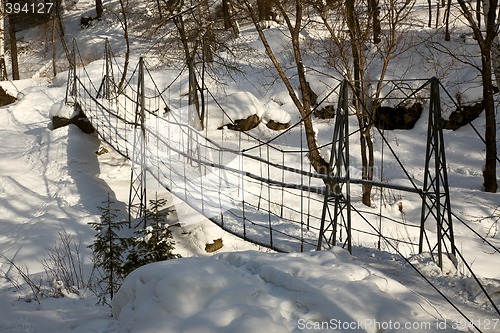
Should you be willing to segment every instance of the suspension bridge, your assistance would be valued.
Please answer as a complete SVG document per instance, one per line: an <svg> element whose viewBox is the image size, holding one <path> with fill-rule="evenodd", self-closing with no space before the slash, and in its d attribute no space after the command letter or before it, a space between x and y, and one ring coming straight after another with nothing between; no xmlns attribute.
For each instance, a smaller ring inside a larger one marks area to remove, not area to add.
<svg viewBox="0 0 500 333"><path fill-rule="evenodd" d="M385 244L386 249L398 252L399 244L404 244L410 253L429 253L441 268L444 255L456 263L459 259L468 265L454 243L453 221L463 222L451 210L441 118L441 92L447 93L436 78L416 82L411 86L408 82L396 81L386 82L397 93L400 104L417 99L425 102L428 107L427 136L423 161L424 176L417 180L409 175L400 159L382 131L378 130L383 146L402 176L394 181L371 181L354 177L348 141L361 129L350 129L349 124L350 104L356 97L348 81L339 82L330 94L338 100L329 140L318 148L329 156L329 167L326 173L317 173L307 159L309 151L302 139L287 144L286 135L295 135L303 139L303 122L299 121L287 130L266 141L244 132L220 131L203 131L192 126L193 108L189 103L186 91L189 79L179 71L170 73L171 81L165 82L165 71L159 86L157 72L148 68L147 60L141 58L119 91L115 84L115 76L121 68L106 43L105 60L89 69L84 65L75 42L73 46L71 68L68 73L66 102L83 111L97 132L100 138L132 162L129 202L130 218L141 219L146 208L147 177L151 177L161 186L225 230L246 240L278 251L289 252L327 249L337 245L344 246L352 253L353 246L369 246ZM351 192L368 183L377 188L402 192L413 201L421 203L420 221L408 221L385 215L373 209L363 210L351 204ZM229 122L233 121L224 111L224 103L213 103L217 107L203 111L206 116L217 112ZM382 224L387 229L403 229L399 235L383 235ZM500 250L476 233L496 252ZM324 185L332 182L338 185L333 188Z"/></svg>

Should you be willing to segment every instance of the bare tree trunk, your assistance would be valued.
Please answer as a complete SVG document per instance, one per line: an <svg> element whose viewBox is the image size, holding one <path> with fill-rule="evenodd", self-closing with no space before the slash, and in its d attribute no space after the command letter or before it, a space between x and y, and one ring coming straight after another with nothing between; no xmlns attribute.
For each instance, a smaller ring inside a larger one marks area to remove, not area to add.
<svg viewBox="0 0 500 333"><path fill-rule="evenodd" d="M53 27L52 32L52 39L53 55L52 59L53 71L53 75L56 76L57 74L57 47L56 42L57 38L57 34L59 34L63 47L66 48L66 45L64 39L65 32L62 23L62 18L61 20L62 15L61 0L56 0L54 3Z"/></svg>
<svg viewBox="0 0 500 333"><path fill-rule="evenodd" d="M257 0L258 14L258 21L261 22L268 21L272 20L272 0Z"/></svg>
<svg viewBox="0 0 500 333"><path fill-rule="evenodd" d="M437 0L436 3L436 16L435 27L438 28L439 24L441 11L441 7L440 0Z"/></svg>
<svg viewBox="0 0 500 333"><path fill-rule="evenodd" d="M95 0L96 16L97 19L100 20L103 14L104 8L103 9L103 4L102 0Z"/></svg>
<svg viewBox="0 0 500 333"><path fill-rule="evenodd" d="M346 0L347 22L350 38L351 50L353 57L354 80L355 106L358 123L360 130L360 140L362 167L362 178L366 180L373 180L373 167L374 163L373 146L371 138L371 126L368 118L367 111L365 107L366 103L362 102L366 99L367 94L365 84L365 75L364 71L366 60L362 48L365 46L361 42L361 32L355 9L355 0ZM371 206L371 193L372 185L366 183L362 185L363 188L362 201L364 205Z"/></svg>
<svg viewBox="0 0 500 333"><path fill-rule="evenodd" d="M128 20L127 15L128 0L120 0L120 5L122 17L121 23L124 31L124 37L126 45L126 49L124 65L123 72L120 81L118 85L118 91L121 91L124 87L123 88L126 78L129 64L130 54L130 46L128 32ZM127 1L125 5L124 1Z"/></svg>
<svg viewBox="0 0 500 333"><path fill-rule="evenodd" d="M193 51L190 50L189 43L184 23L182 16L178 16L174 18L174 22L176 26L179 33L180 39L182 43L184 51L186 63L188 68L189 78L189 86L188 101L189 105L194 105L200 121L201 129L204 130L204 117L202 117L200 110L200 102L198 96L198 83L196 75L195 67L195 63L194 63L196 51L196 47L193 47Z"/></svg>
<svg viewBox="0 0 500 333"><path fill-rule="evenodd" d="M381 29L380 14L379 1L377 0L369 0L368 3L368 9L372 20L373 40L374 43L377 44L381 41L380 37Z"/></svg>
<svg viewBox="0 0 500 333"><path fill-rule="evenodd" d="M156 0L157 4L158 11L160 20L162 19L162 11L161 7L160 0Z"/></svg>
<svg viewBox="0 0 500 333"><path fill-rule="evenodd" d="M484 41L485 47L485 51L482 57L482 64L483 72L482 76L483 82L483 92L485 107L485 116L486 120L485 133L486 148L485 167L483 173L485 191L496 193L498 186L496 172L496 160L497 156L496 137L496 121L494 100L493 95L492 72L492 50L499 45L494 40L498 41L496 10L498 4L498 0L491 1L483 1L483 6L486 30L486 37ZM499 66L498 62L495 67L496 68Z"/></svg>
<svg viewBox="0 0 500 333"><path fill-rule="evenodd" d="M210 19L210 15L209 6L207 0L202 0L201 4L200 9L199 17L201 18L200 23L201 29L205 29L202 36L202 44L203 60L209 62L213 62L213 51L215 47L216 42L214 33L212 25L212 20Z"/></svg>
<svg viewBox="0 0 500 333"><path fill-rule="evenodd" d="M57 74L57 49L56 45L57 25L57 18L55 15L53 19L52 39L53 55L52 59L53 71L53 76L55 77Z"/></svg>
<svg viewBox="0 0 500 333"><path fill-rule="evenodd" d="M500 40L498 34L494 39L492 47L491 55L492 59L491 58L492 63L493 71L495 77L495 81L497 88L500 88Z"/></svg>
<svg viewBox="0 0 500 333"><path fill-rule="evenodd" d="M292 38L292 45L295 63L299 80L300 87L302 94L302 101L298 96L283 68L277 59L264 33L260 24L260 14L256 17L252 10L251 5L246 1L244 1L253 22L259 34L260 39L266 51L267 55L273 64L281 80L285 86L294 104L302 117L305 131L305 136L306 142L309 152L308 156L311 164L316 172L323 174L328 172L329 163L320 155L316 140L316 135L313 127L311 113L311 102L310 93L307 87L307 81L305 75L305 71L301 55L301 50L299 34L300 34L302 13L302 2L297 0L295 14L296 20L293 25L282 7L277 3L290 31ZM333 184L327 184L327 186L333 186Z"/></svg>
<svg viewBox="0 0 500 333"><path fill-rule="evenodd" d="M476 17L479 30L480 29L481 29L482 24L481 19L481 0L476 0Z"/></svg>
<svg viewBox="0 0 500 333"><path fill-rule="evenodd" d="M478 20L474 18L468 3L464 0L458 0L463 13L472 29L479 46L481 52L483 95L483 100L485 104L485 116L486 120L485 133L486 151L485 166L483 172L483 184L486 192L496 192L498 187L496 172L496 160L497 156L496 139L496 122L495 109L493 95L491 54L494 40L497 35L496 28L496 9L498 5L498 0L491 0L489 3L488 12L485 13L486 31L484 37L480 27L481 16Z"/></svg>
<svg viewBox="0 0 500 333"><path fill-rule="evenodd" d="M11 62L12 68L12 74L13 80L19 80L20 78L18 60L17 39L16 35L15 26L15 21L12 16L9 16L8 21L9 32L10 40Z"/></svg>
<svg viewBox="0 0 500 333"><path fill-rule="evenodd" d="M232 29L235 35L239 35L239 28L237 23L233 18L233 10L234 12L233 6L231 0L222 0L223 8L224 26L226 30Z"/></svg>
<svg viewBox="0 0 500 333"><path fill-rule="evenodd" d="M449 23L451 8L451 1L453 0L447 0L447 7L445 15L445 39L446 41L450 41L451 39L451 37L449 29Z"/></svg>
<svg viewBox="0 0 500 333"><path fill-rule="evenodd" d="M493 97L493 87L491 77L491 59L489 54L485 54L482 58L483 74L482 72L483 90L485 109L485 116L486 120L485 133L486 149L485 166L483 172L484 185L485 191L495 193L498 188L496 172L496 160L497 156L496 139L496 126L495 107Z"/></svg>
<svg viewBox="0 0 500 333"><path fill-rule="evenodd" d="M55 10L55 15L58 26L60 36L64 37L65 33L64 28L62 24L62 18L61 20L62 15L61 0L55 0L54 4Z"/></svg>
<svg viewBox="0 0 500 333"><path fill-rule="evenodd" d="M430 28L432 25L432 0L427 0L428 4L428 27Z"/></svg>

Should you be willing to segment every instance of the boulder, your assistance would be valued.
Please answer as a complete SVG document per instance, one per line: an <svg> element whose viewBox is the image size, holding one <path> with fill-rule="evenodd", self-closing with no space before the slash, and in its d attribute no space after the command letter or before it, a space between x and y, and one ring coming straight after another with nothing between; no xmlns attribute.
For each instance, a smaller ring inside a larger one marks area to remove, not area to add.
<svg viewBox="0 0 500 333"><path fill-rule="evenodd" d="M260 117L256 114L254 114L246 118L234 120L234 124L227 124L220 127L217 129L222 129L227 128L232 130L243 131L247 131L252 129L258 126L260 122Z"/></svg>
<svg viewBox="0 0 500 333"><path fill-rule="evenodd" d="M205 247L205 251L209 253L215 252L223 247L223 243L222 238L221 238L213 240L213 243L207 243Z"/></svg>
<svg viewBox="0 0 500 333"><path fill-rule="evenodd" d="M89 16L81 16L80 19L80 25L82 29L85 29L90 27L94 18Z"/></svg>
<svg viewBox="0 0 500 333"><path fill-rule="evenodd" d="M266 124L266 126L270 129L278 131L283 130L284 130L290 127L290 122L284 123L277 122L273 120L269 120Z"/></svg>
<svg viewBox="0 0 500 333"><path fill-rule="evenodd" d="M268 128L274 130L279 131L287 129L291 126L291 117L289 113L284 110L280 109L281 108L268 107L264 113L262 121L265 123Z"/></svg>
<svg viewBox="0 0 500 333"><path fill-rule="evenodd" d="M328 105L320 109L318 109L313 112L316 117L320 119L329 119L334 118L335 114L335 109L333 105Z"/></svg>
<svg viewBox="0 0 500 333"><path fill-rule="evenodd" d="M10 95L1 87L0 88L0 106L3 106L11 104L15 102L16 100L16 98Z"/></svg>
<svg viewBox="0 0 500 333"><path fill-rule="evenodd" d="M253 122L256 127L258 125L257 116L261 120L264 107L260 100L256 96L249 92L243 91L229 94L222 97L217 100L209 100L206 105L210 118L207 122L207 129L217 129L230 128L238 130L237 126L242 127L242 123L248 118L247 122ZM228 127L227 124L236 125L236 128L233 126Z"/></svg>
<svg viewBox="0 0 500 333"><path fill-rule="evenodd" d="M54 116L53 118L52 116L52 128L55 129L66 126L70 124L70 119L58 116Z"/></svg>
<svg viewBox="0 0 500 333"><path fill-rule="evenodd" d="M484 100L475 104L469 105L460 106L457 110L451 113L448 120L443 120L442 125L443 129L456 130L465 125L469 123L475 119L481 114L485 107Z"/></svg>
<svg viewBox="0 0 500 333"><path fill-rule="evenodd" d="M76 104L75 107L76 115L71 118L66 118L59 116L52 116L52 124L53 130L71 124L77 125L76 126L85 133L90 134L94 132L95 130L89 120L84 113L79 104Z"/></svg>
<svg viewBox="0 0 500 333"><path fill-rule="evenodd" d="M373 122L376 127L380 129L388 130L401 129L412 129L420 117L423 110L423 106L419 101L411 105L399 105L396 107L382 106L378 106L375 112Z"/></svg>

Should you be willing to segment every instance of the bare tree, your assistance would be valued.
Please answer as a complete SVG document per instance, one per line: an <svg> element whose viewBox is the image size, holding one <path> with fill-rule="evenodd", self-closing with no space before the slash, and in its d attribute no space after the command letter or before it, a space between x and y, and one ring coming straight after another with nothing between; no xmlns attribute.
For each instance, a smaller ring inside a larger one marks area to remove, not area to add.
<svg viewBox="0 0 500 333"><path fill-rule="evenodd" d="M371 131L383 84L391 60L397 55L405 51L404 42L405 30L403 24L412 12L414 1L380 0L379 5L384 20L380 23L383 28L379 32L380 41L371 40L373 33L373 29L379 29L372 26L373 18L365 18L363 4L355 0L347 0L342 4L333 2L329 4L316 6L324 25L331 36L332 46L330 63L352 83L355 96L354 104L360 132L360 140L362 168L362 178L366 180L373 180L374 172L374 151ZM371 205L371 193L372 185L368 182L363 184L363 191L362 200L365 205Z"/></svg>
<svg viewBox="0 0 500 333"><path fill-rule="evenodd" d="M189 78L189 86L188 101L189 105L193 105L197 111L200 121L201 126L203 129L203 120L204 118L200 109L200 102L198 94L200 88L198 82L195 65L195 61L197 49L197 44L194 46L187 34L184 18L180 15L173 18L179 34L182 45L184 52L185 60L187 65Z"/></svg>
<svg viewBox="0 0 500 333"><path fill-rule="evenodd" d="M240 34L239 33L239 27L237 22L235 21L233 16L234 8L231 0L223 0L222 2L222 6L224 22L224 26L226 30L232 29L233 33L236 35Z"/></svg>
<svg viewBox="0 0 500 333"><path fill-rule="evenodd" d="M298 95L294 88L293 84L275 54L264 33L261 23L261 11L260 6L257 14L252 6L247 0L243 1L258 32L261 41L265 49L266 54L273 64L281 80L285 86L294 104L301 116L304 126L307 146L309 151L308 156L311 164L316 172L324 174L328 171L328 163L324 157L322 157L318 149L315 132L313 126L311 114L312 107L311 96L306 77L306 71L302 54L303 50L300 41L300 36L303 26L302 18L303 16L303 5L301 0L295 0L294 7L293 18L287 13L283 5L278 1L274 1L274 5L278 8L279 13L282 15L290 34L291 45L295 68L298 79L301 96Z"/></svg>
<svg viewBox="0 0 500 333"><path fill-rule="evenodd" d="M63 26L62 21L63 10L61 4L63 0L55 0L54 5L54 9L52 13L53 26L52 29L52 37L53 57L52 61L53 65L53 76L57 75L57 44L56 46L57 35L59 35L62 46L67 56L69 56L69 52L67 48L67 45L64 38L65 34L65 31Z"/></svg>
<svg viewBox="0 0 500 333"><path fill-rule="evenodd" d="M240 32L234 14L233 1L225 0L215 6L207 0L200 0L187 3L180 1L167 1L163 7L164 11L170 13L169 17L159 18L151 28L155 35L161 35L159 52L163 57L184 58L189 76L189 104L196 113L190 116L191 125L204 129L205 111L203 94L205 93L204 82L206 75L216 81L218 77L214 70L220 63L224 68L226 65L225 60L218 55L217 50L224 49L230 53L234 52L225 44Z"/></svg>
<svg viewBox="0 0 500 333"><path fill-rule="evenodd" d="M102 0L95 0L96 15L96 19L100 20L103 14L104 10L103 4Z"/></svg>
<svg viewBox="0 0 500 333"><path fill-rule="evenodd" d="M379 0L368 0L368 8L369 14L371 17L372 22L371 22L373 34L373 41L376 45L377 44L381 41L380 36L381 31L380 12Z"/></svg>
<svg viewBox="0 0 500 333"><path fill-rule="evenodd" d="M12 69L12 76L13 80L19 80L20 78L18 59L17 40L14 15L10 14L12 15L8 15L8 24L10 44L11 63Z"/></svg>
<svg viewBox="0 0 500 333"><path fill-rule="evenodd" d="M461 0L457 0L464 16L472 30L479 47L481 55L481 71L483 90L483 99L485 107L485 116L486 120L485 133L486 151L485 166L483 172L483 184L486 192L496 192L498 188L496 170L497 149L496 144L496 122L495 109L493 95L492 68L492 51L494 46L499 47L495 42L498 33L496 13L498 4L498 0L494 0L486 1L487 5L485 8L484 14L486 27L482 30L480 27L481 16L473 15L476 11L469 1Z"/></svg>
<svg viewBox="0 0 500 333"><path fill-rule="evenodd" d="M126 45L126 49L124 65L122 75L120 81L118 85L118 91L122 90L124 86L127 74L129 64L130 54L129 30L128 27L128 0L119 0L120 8L120 14L122 15L117 15L118 19L119 19L121 24L124 31L124 38Z"/></svg>
<svg viewBox="0 0 500 333"><path fill-rule="evenodd" d="M273 4L273 0L257 0L258 16L258 21L261 22L268 21L272 20L273 15L272 8Z"/></svg>

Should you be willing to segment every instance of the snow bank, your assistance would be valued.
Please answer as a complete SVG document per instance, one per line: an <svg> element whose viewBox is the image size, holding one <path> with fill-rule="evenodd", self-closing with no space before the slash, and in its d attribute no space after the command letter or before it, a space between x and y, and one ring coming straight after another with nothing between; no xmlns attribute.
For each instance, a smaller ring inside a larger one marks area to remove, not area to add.
<svg viewBox="0 0 500 333"><path fill-rule="evenodd" d="M381 325L415 325L435 324L440 316L435 309L423 310L429 306L404 286L372 268L351 261L351 257L346 251L336 248L331 251L288 254L265 254L257 252L222 253L212 257L179 259L144 266L130 274L113 300L113 314L118 320L119 332L151 333L156 332L203 332L210 333L255 332L261 330L268 332L306 332L320 324L334 330L344 323L361 326L368 332L376 332ZM387 329L383 332L394 332L398 330Z"/></svg>

